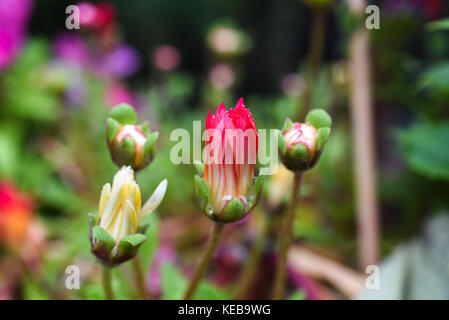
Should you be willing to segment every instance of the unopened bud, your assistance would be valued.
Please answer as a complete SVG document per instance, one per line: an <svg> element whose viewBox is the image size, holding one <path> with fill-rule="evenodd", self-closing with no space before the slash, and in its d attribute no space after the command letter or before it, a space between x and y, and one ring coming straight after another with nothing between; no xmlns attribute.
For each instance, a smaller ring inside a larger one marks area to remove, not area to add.
<svg viewBox="0 0 449 320"><path fill-rule="evenodd" d="M289 119L286 120L282 131L278 133L279 149L281 159L286 167L290 170L296 172L303 172L313 167L317 162L324 146L327 141L330 134L331 118L324 110L316 109L309 112L306 118L306 123L293 122Z"/></svg>
<svg viewBox="0 0 449 320"><path fill-rule="evenodd" d="M147 122L140 125L135 125L136 115L133 108L127 104L120 104L112 109L107 120L107 142L111 157L114 163L119 167L126 166L131 166L133 170L137 171L146 167L152 160L154 156L154 151L155 143L158 137L158 132L151 133Z"/></svg>

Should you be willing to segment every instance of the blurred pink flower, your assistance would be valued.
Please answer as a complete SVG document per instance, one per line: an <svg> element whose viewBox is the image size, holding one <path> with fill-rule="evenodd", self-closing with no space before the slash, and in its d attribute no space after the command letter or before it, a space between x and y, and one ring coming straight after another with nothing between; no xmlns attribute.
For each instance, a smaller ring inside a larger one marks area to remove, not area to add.
<svg viewBox="0 0 449 320"><path fill-rule="evenodd" d="M175 47L167 45L163 45L156 48L153 55L153 62L156 67L157 68L163 71L169 71L173 70L177 68L180 62L181 57L178 51Z"/></svg>
<svg viewBox="0 0 449 320"><path fill-rule="evenodd" d="M222 63L214 66L210 71L209 76L209 80L212 85L216 88L221 90L225 90L229 88L234 84L235 80L235 72L228 64Z"/></svg>
<svg viewBox="0 0 449 320"><path fill-rule="evenodd" d="M293 73L285 76L282 81L282 90L286 95L294 97L298 96L302 94L305 88L305 82L303 78L298 74Z"/></svg>
<svg viewBox="0 0 449 320"><path fill-rule="evenodd" d="M135 100L131 93L125 86L118 82L112 82L108 87L106 93L106 104L111 108L119 104L124 103L131 104L129 105L135 106L136 104Z"/></svg>
<svg viewBox="0 0 449 320"><path fill-rule="evenodd" d="M13 248L18 249L22 246L26 238L28 232L28 228L32 219L33 213L33 200L27 195L18 190L14 184L8 181L2 181L0 184L0 244Z"/></svg>
<svg viewBox="0 0 449 320"><path fill-rule="evenodd" d="M19 52L23 44L26 33L26 25L32 6L32 0L2 0L0 3L0 70L9 65Z"/></svg>

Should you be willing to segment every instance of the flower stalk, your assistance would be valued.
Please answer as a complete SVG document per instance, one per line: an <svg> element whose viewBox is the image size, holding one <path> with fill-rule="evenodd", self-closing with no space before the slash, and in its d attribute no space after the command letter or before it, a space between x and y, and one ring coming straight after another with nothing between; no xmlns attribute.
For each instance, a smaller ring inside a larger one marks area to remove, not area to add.
<svg viewBox="0 0 449 320"><path fill-rule="evenodd" d="M106 266L103 266L102 269L102 282L103 288L105 295L106 300L113 300L114 298L112 289L111 284L111 268Z"/></svg>
<svg viewBox="0 0 449 320"><path fill-rule="evenodd" d="M218 243L220 239L224 228L224 224L218 223L214 223L214 225L210 240L206 249L204 252L200 262L194 274L184 295L184 300L191 300L210 263L213 254Z"/></svg>
<svg viewBox="0 0 449 320"><path fill-rule="evenodd" d="M132 263L136 279L136 284L140 297L140 299L145 300L147 300L148 296L145 287L145 279L139 255L135 255L137 256L133 260L132 258Z"/></svg>
<svg viewBox="0 0 449 320"><path fill-rule="evenodd" d="M285 289L286 271L288 249L289 249L292 237L294 220L295 219L296 205L298 201L303 174L304 173L298 172L294 176L294 177L289 208L287 214L284 219L282 227L281 236L280 250L278 264L276 272L275 279L273 294L273 300L279 300L283 298Z"/></svg>

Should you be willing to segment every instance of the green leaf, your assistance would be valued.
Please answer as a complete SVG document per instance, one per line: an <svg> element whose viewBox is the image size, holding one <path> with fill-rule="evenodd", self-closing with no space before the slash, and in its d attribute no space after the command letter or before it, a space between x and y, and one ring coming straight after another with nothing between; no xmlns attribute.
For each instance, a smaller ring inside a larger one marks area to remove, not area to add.
<svg viewBox="0 0 449 320"><path fill-rule="evenodd" d="M306 298L305 294L302 290L298 290L294 292L288 297L288 300L305 300Z"/></svg>
<svg viewBox="0 0 449 320"><path fill-rule="evenodd" d="M429 31L430 31L449 30L449 18L445 18L440 20L431 22L427 24L427 27Z"/></svg>
<svg viewBox="0 0 449 320"><path fill-rule="evenodd" d="M438 94L445 94L449 93L449 62L444 62L440 63L431 64L433 65L427 69L421 76L419 80L418 87L420 89L427 89Z"/></svg>
<svg viewBox="0 0 449 320"><path fill-rule="evenodd" d="M148 269L151 261L157 249L159 242L159 226L160 224L158 215L154 212L145 218L144 218L141 224L150 224L150 226L144 235L146 236L147 240L142 245L139 250L139 254L141 259L144 270Z"/></svg>
<svg viewBox="0 0 449 320"><path fill-rule="evenodd" d="M449 123L434 124L430 124L423 123L406 130L401 131L398 135L403 154L409 166L414 170L431 178L437 178L449 180L449 150L447 147L449 139Z"/></svg>
<svg viewBox="0 0 449 320"><path fill-rule="evenodd" d="M188 283L186 279L179 271L175 266L169 263L165 263L162 267L161 277L162 293L162 299L167 300L178 300L182 298L187 288ZM202 281L199 285L195 294L193 298L197 300L229 300L231 297L222 290L216 286L206 281Z"/></svg>
<svg viewBox="0 0 449 320"><path fill-rule="evenodd" d="M161 275L162 299L167 300L175 300L182 299L184 292L187 287L187 282L183 275L177 270L175 266L169 263L165 263L162 267Z"/></svg>

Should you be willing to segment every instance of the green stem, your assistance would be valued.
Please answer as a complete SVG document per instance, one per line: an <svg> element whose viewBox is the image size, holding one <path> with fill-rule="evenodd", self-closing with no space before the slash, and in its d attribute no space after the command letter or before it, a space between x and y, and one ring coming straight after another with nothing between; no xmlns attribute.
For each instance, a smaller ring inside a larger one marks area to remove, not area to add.
<svg viewBox="0 0 449 320"><path fill-rule="evenodd" d="M218 223L214 223L212 234L208 245L205 252L203 254L202 258L188 287L184 295L184 300L190 300L193 296L201 279L202 279L209 265L214 251L219 241L223 231L225 225Z"/></svg>
<svg viewBox="0 0 449 320"><path fill-rule="evenodd" d="M107 300L113 300L114 298L111 286L111 268L109 267L104 266L102 269L102 283L106 299Z"/></svg>
<svg viewBox="0 0 449 320"><path fill-rule="evenodd" d="M319 8L313 8L314 13L313 22L310 37L310 48L306 70L306 86L301 100L300 106L295 117L296 120L302 120L310 109L312 97L314 90L319 69L321 63L324 44L325 30L325 9Z"/></svg>
<svg viewBox="0 0 449 320"><path fill-rule="evenodd" d="M287 259L288 250L291 242L293 230L293 225L295 216L296 204L298 199L303 173L295 173L293 183L291 196L289 208L287 214L284 219L281 232L280 249L279 258L275 276L275 280L273 292L273 299L278 300L282 299L284 295L286 275Z"/></svg>
<svg viewBox="0 0 449 320"><path fill-rule="evenodd" d="M140 298L145 301L148 297L145 287L145 278L142 267L140 257L141 256L137 255L136 256L132 261L132 263L136 279L136 282L137 288L139 292Z"/></svg>
<svg viewBox="0 0 449 320"><path fill-rule="evenodd" d="M259 265L260 258L262 254L265 244L268 230L266 222L264 221L261 232L259 236L252 247L248 260L237 282L238 286L236 291L235 298L239 300L245 299L247 295L254 278L257 272L257 268Z"/></svg>

